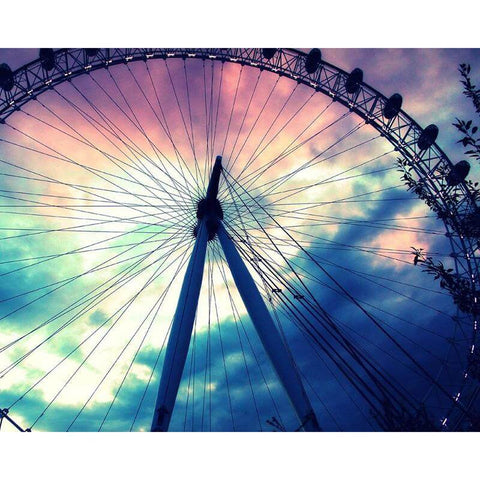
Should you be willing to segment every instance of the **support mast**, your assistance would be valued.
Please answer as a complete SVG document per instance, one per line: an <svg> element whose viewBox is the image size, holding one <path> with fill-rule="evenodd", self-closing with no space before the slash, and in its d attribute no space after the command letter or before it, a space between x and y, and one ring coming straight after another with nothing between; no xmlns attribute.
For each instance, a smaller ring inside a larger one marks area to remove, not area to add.
<svg viewBox="0 0 480 480"><path fill-rule="evenodd" d="M238 290L259 337L290 400L300 420L302 427L305 431L317 431L321 430L312 407L304 389L301 379L292 358L281 337L249 271L246 267L234 244L221 223L217 233L228 264Z"/></svg>
<svg viewBox="0 0 480 480"><path fill-rule="evenodd" d="M196 239L183 282L167 346L151 429L151 431L167 431L171 418L180 383L186 360L201 288L206 251L207 241L213 239L219 222L223 216L220 205L217 199L218 186L221 170L221 157L217 157L211 176L206 197L199 202L197 212L198 223L194 231Z"/></svg>
<svg viewBox="0 0 480 480"><path fill-rule="evenodd" d="M223 211L217 197L222 166L221 162L222 158L218 156L215 162L205 198L199 201L197 209L198 222L194 232L196 240L183 282L168 342L152 424L151 431L167 431L169 426L188 352L202 281L207 243L217 235L223 250L236 285L261 341L288 396L301 423L301 427L307 431L321 431L318 422L292 358L278 331L253 279L223 225Z"/></svg>

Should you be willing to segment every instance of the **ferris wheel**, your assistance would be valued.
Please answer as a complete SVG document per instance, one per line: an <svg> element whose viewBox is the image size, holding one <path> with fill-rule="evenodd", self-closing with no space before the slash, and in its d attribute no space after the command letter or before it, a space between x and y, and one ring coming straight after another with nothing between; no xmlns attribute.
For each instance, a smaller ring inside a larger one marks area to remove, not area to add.
<svg viewBox="0 0 480 480"><path fill-rule="evenodd" d="M475 195L467 182L468 162L452 163L437 145L438 128L433 124L421 128L402 108L402 96L393 92L384 95L365 83L359 67L348 73L323 60L320 50L268 49L41 49L38 59L14 71L3 63L0 72L0 425L23 431L227 431L478 430L480 362L477 328L478 239L480 222ZM412 247L435 259L464 290L461 299L418 265Z"/></svg>

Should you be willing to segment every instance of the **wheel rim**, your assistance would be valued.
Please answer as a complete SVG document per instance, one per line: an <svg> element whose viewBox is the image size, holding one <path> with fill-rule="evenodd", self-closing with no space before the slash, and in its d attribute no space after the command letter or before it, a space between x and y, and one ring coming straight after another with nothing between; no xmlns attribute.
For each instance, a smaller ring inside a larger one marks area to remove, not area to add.
<svg viewBox="0 0 480 480"><path fill-rule="evenodd" d="M25 258L37 258L38 266L18 270L19 257L10 252L6 257L3 277L6 286L13 278L26 284L25 271L34 271L38 276L52 272L42 271L42 265L53 263L61 264L67 255L58 256L59 235L74 230L78 239L82 235L83 240L65 242L69 247L61 252L71 252L83 247L82 262L88 272L87 256L99 255L99 243L85 243L89 234L98 238L121 234L135 221L141 233L131 233L130 236L141 235L142 242L132 240L121 246L115 246L126 252L135 250L137 254L124 263L130 265L153 249L147 247L158 246L156 253L161 259L151 266L167 269L167 255L179 255L165 273L173 277L187 252L181 248L191 242L191 231L195 222L195 204L202 194L210 167L209 162L201 162L201 157L212 160L217 153L222 153L228 160L224 182L223 197L230 233L249 260L252 270L263 271L257 278L261 287L267 287L267 300L271 297L273 303L282 301L285 314L278 310L279 321L296 311L305 322L311 319L306 312L312 309L318 314L322 302L312 290L325 283L323 288L331 291L337 289L337 298L348 295L343 276L339 284L332 283L328 268L346 271L378 287L381 275L374 277L375 269L366 272L351 268L352 260L345 255L344 263L339 265L317 252L312 273L301 262L312 261L310 249L320 240L324 246L346 249L349 254L355 252L354 262L361 264L360 255L372 255L366 247L358 249L358 245L340 242L343 226L358 231L353 237L359 237L361 228L383 227L386 231L428 235L426 222L423 228L404 226L398 218L381 220L371 215L371 221L365 220L361 208L352 218L345 215L345 204L358 205L355 201L366 197L372 200L372 189L361 184L361 179L382 178L383 182L395 168L394 158L401 154L414 168L414 175L423 180L435 197L439 209L446 210L445 197L438 194L446 190L445 173L441 174L442 169L448 172L452 165L436 145L420 151L417 145L422 129L402 111L390 121L381 113L387 99L370 87L363 84L352 95L345 91L345 84L348 74L324 62L310 75L304 71L305 54L290 50L279 51L269 60L263 56L262 50L217 49L113 50L100 49L94 57L90 57L82 50L68 50L56 52L56 68L47 72L35 61L15 72L15 87L9 91L2 91L2 139L6 157L13 160L4 161L4 176L9 182L4 196L8 213L5 218L5 229L12 229L13 217L25 219L39 219L34 213L41 211L42 233L28 228L38 228L38 224L14 225L17 248L34 250L35 254ZM455 429L464 428L465 422L471 421L465 413L476 397L476 384L466 377L466 353L476 347L476 319L471 316L459 315L458 323L448 328L452 333L447 334L442 328L431 335L442 336L442 342L451 337L451 345L445 349L440 362L432 367L426 363L426 369L431 375L429 387L422 397L413 386L419 405L425 403L438 426ZM44 309L49 310L54 305L67 307L68 303L52 300L63 291L73 292L76 276L73 269L36 288L25 288L19 293L10 293L4 299L4 322L28 317L38 304L44 302ZM477 276L474 242L461 234L461 220L474 212L474 203L466 185L462 183L455 187L460 197L454 209L448 205L451 214L443 218L454 255L454 265L458 274L475 280ZM242 330L248 328L240 321L241 303L228 293L224 300L214 299L213 291L223 285L223 290L228 290L223 277L228 275L222 266L218 252L213 242L210 246L210 269L206 289L212 293L206 295L207 303L199 306L199 312L212 323L212 304L224 305L233 302L230 316L238 320L232 324L241 345L253 342L253 334L245 335L242 342ZM316 342L323 338L323 355L327 355L327 344L334 340L342 345L353 363L350 342L354 339L358 346L363 340L354 331L356 327L338 319L332 324L327 323L332 319L327 315L321 328L310 340ZM185 407L182 421L179 413L176 428L209 429L204 418L211 392L205 385L207 376L212 374L212 369L204 367L202 423L198 424L199 413L192 414L189 409L193 404L198 409L199 401L191 398L188 375L186 379L186 391L183 395ZM323 369L344 368L343 375L353 375L351 382L356 384L342 402L353 401L352 396L359 382L377 406L380 401L365 378L370 378L364 369L371 358L362 359L361 366L355 366L355 372L349 372L349 365L342 366L342 358L329 358ZM35 354L29 355L17 365L16 361L23 357L21 352L15 357L10 356L14 348L8 341L4 344L5 362L2 373L8 378L12 375L10 364L18 369ZM258 412L258 403L253 395L249 409L256 414L258 426L240 426L232 420L232 429L265 429L265 414ZM96 278L91 285L92 289L99 286L102 271L111 271L117 257L113 256L110 269L105 268L98 256L95 265L90 265ZM202 356L207 359L213 347L209 329L206 339L198 333L192 339L192 353L195 342L204 343ZM47 158L54 168L45 162L33 169L18 153L27 151L39 158ZM40 242L32 247L30 237L42 236L49 237L52 247L41 255ZM88 402L72 425L84 430L88 424ZM408 260L408 252L387 252L384 241L377 244L376 257L383 255L401 255ZM12 411L41 390L33 389L18 402L18 396L7 404ZM197 374L192 377L199 381L196 367L200 357L200 353L191 355L186 369ZM381 148L374 154L369 147L383 136L389 143L389 149ZM259 133L264 119L258 115L266 104L273 122L265 123L264 133ZM357 162L349 164L348 155L353 152L363 159L365 169L360 171ZM146 333L151 318L142 313L146 321L139 328L134 340L138 342L143 328ZM395 335L406 336L412 341L414 329L403 326ZM332 406L321 397L318 405L326 418ZM395 391L395 380L404 377L390 371L387 377L394 385L388 383L388 389ZM310 204L294 207L293 200L306 200L299 192L308 192ZM142 296L150 296L152 285L145 276ZM335 192L342 183L346 182L345 192L351 191L352 195L338 196ZM134 348L133 341L118 348L118 355ZM332 430L336 424L343 429L355 428L332 419L329 424ZM373 344L381 338L374 335L369 338L370 346L364 347L371 355ZM396 192L397 183L382 183L377 190L389 188ZM156 338L165 338L168 328L168 314L165 314L162 335ZM245 371L250 389L253 393L252 372L247 367ZM295 307L288 303L291 299L281 299L286 291L301 307ZM277 165L283 167L283 175L268 176ZM289 145L282 144L282 138L294 139L300 133L297 142ZM53 206L53 202L78 202L61 208ZM203 82L203 94L194 100L195 90ZM333 201L329 214L325 215L320 208ZM63 320L59 316L46 326L53 329L54 322L61 326ZM241 364L248 365L248 356L242 348ZM367 369L377 375L379 366L371 363ZM317 121L304 133L300 132L318 115ZM110 374L108 369L97 377L97 383ZM159 148L162 142L171 144L169 152ZM341 327L342 335L337 338L332 326ZM166 296L176 298L175 290L164 290ZM55 394L51 393L44 400L54 398L50 412L56 404ZM327 141L329 132L335 128L335 139ZM72 177L86 180L79 184L67 180ZM125 286L115 294L119 302L121 293L129 289ZM368 135L362 136L367 123L372 127ZM302 156L308 160L297 167L295 163ZM378 428L364 419L364 428ZM116 387L110 386L110 396L117 402L114 392ZM155 87L157 82L168 90L168 94ZM72 373L83 360L77 360L76 365L69 365ZM131 134L126 135L123 122L129 125ZM420 325L425 335L430 322ZM217 350L223 350L219 331ZM262 87L264 91L258 101L255 95ZM364 332L369 331L363 322L358 330ZM23 307L11 306L21 298ZM109 225L120 228L109 232L105 227ZM259 353L252 350L255 365ZM109 169L97 168L99 164L109 165ZM272 100L268 95L275 90L276 98ZM296 122L301 112L303 119L300 125ZM53 293L41 297L48 289L53 289ZM318 185L310 180L319 175ZM285 278L290 279L281 287L277 287ZM58 307L56 312L52 312L53 318L62 311ZM263 377L264 373L258 367L257 376ZM11 243L13 239L3 239L2 244ZM332 170L326 177L324 166ZM364 418L366 406L359 408ZM58 172L60 164L64 166L65 172ZM55 187L52 191L45 189L45 185ZM331 166L336 161L340 162L340 167ZM384 199L379 191L376 200ZM30 304L35 295L41 298ZM284 329L295 329L286 323ZM203 332L204 326L198 326L198 332ZM440 349L430 357L438 357ZM244 112L256 115L243 117ZM79 199L86 201L84 205L78 204ZM149 273L148 268L137 276ZM229 406L233 401L227 393ZM24 214L19 202L29 214ZM371 238L371 234L364 234L363 238ZM358 316L359 304L354 304ZM357 392L366 404L368 400ZM346 138L350 142L347 146L343 143ZM462 359L454 359L463 352ZM64 152L75 152L75 157ZM373 308L380 312L378 303ZM97 97L97 103L93 103L92 97ZM411 343L407 353L412 354ZM392 369L398 369L399 360ZM163 239L159 248L158 237ZM145 64L135 60L148 60ZM328 95L315 94L315 90ZM348 319L355 314L346 313ZM57 213L52 216L49 210L53 210ZM243 100L243 110L238 107ZM295 275L308 285L303 285ZM370 165L377 167L370 172ZM321 228L314 228L321 221ZM396 289L392 296L399 296ZM228 371L224 362L224 374ZM71 326L64 332L73 331ZM70 357L61 364L69 363ZM324 279L316 278L322 273ZM162 133L157 133L158 124ZM229 384L227 375L224 384ZM271 231L263 230L267 225ZM331 111L337 111L329 118ZM35 82L31 77L36 73ZM173 120L172 111L177 115ZM306 244L308 249L301 251ZM44 130L39 132L40 124ZM92 138L91 130L96 132ZM322 383L318 377L315 382ZM113 408L106 413L112 414Z"/></svg>

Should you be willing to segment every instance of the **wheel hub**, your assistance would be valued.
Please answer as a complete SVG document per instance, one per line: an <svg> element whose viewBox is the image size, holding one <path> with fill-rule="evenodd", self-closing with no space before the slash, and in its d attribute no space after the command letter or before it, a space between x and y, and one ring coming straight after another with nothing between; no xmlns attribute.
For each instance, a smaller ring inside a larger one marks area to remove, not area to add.
<svg viewBox="0 0 480 480"><path fill-rule="evenodd" d="M199 201L197 205L197 211L196 215L198 220L197 224L194 228L194 235L196 238L200 224L203 220L208 232L208 241L213 240L217 232L221 220L223 220L223 211L220 202L217 197L219 181L222 168L221 162L222 157L217 155L214 167L213 167L210 180L207 191L206 196Z"/></svg>

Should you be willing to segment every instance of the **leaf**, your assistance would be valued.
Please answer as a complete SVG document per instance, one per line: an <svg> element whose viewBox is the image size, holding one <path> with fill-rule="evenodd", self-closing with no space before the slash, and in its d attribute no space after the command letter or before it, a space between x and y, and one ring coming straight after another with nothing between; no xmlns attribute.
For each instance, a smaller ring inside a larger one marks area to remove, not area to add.
<svg viewBox="0 0 480 480"><path fill-rule="evenodd" d="M478 128L477 126L474 126L472 130L472 134L475 134L477 132Z"/></svg>

